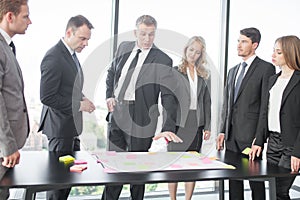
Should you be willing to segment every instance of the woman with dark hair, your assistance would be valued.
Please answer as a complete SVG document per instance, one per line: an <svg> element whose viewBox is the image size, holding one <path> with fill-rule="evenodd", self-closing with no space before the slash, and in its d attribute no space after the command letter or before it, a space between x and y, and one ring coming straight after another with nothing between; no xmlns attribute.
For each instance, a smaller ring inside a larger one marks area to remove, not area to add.
<svg viewBox="0 0 300 200"><path fill-rule="evenodd" d="M266 127L262 128L259 135L256 139L251 151L249 155L251 160L260 155L262 150L263 143L268 137L267 156L267 162L289 169L293 172L298 172L300 167L300 95L300 41L298 37L290 35L292 36L284 36L279 38L275 41L274 50L272 57L272 62L281 68L281 72L269 78L269 87L268 100L264 103L265 107L264 118ZM294 181L295 177L291 176L292 177L280 177L276 178L276 192L277 200L290 200L289 191Z"/></svg>

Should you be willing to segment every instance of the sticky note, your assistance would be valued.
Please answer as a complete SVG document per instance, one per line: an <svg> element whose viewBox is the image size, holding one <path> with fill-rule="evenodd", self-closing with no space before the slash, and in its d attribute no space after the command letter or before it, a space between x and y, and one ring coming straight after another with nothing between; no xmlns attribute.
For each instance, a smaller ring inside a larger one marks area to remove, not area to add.
<svg viewBox="0 0 300 200"><path fill-rule="evenodd" d="M73 172L79 172L79 173L87 169L87 165L74 165L70 167L70 171Z"/></svg>
<svg viewBox="0 0 300 200"><path fill-rule="evenodd" d="M206 164L211 164L212 162L212 160L210 158L206 157L205 156L202 160L203 163Z"/></svg>
<svg viewBox="0 0 300 200"><path fill-rule="evenodd" d="M249 154L251 150L252 149L248 147L246 148L242 151L243 154L248 155L249 155Z"/></svg>
<svg viewBox="0 0 300 200"><path fill-rule="evenodd" d="M109 156L116 156L117 155L116 151L108 151L105 153Z"/></svg>
<svg viewBox="0 0 300 200"><path fill-rule="evenodd" d="M75 158L69 155L65 155L67 156L63 156L59 157L59 161L62 162L66 163L64 164L73 163L75 159Z"/></svg>
<svg viewBox="0 0 300 200"><path fill-rule="evenodd" d="M184 166L177 164L173 164L169 166L172 168L182 168Z"/></svg>
<svg viewBox="0 0 300 200"><path fill-rule="evenodd" d="M126 158L129 159L136 159L138 157L135 155L127 155Z"/></svg>
<svg viewBox="0 0 300 200"><path fill-rule="evenodd" d="M82 164L87 164L87 161L83 160L75 160L74 163L75 165Z"/></svg>

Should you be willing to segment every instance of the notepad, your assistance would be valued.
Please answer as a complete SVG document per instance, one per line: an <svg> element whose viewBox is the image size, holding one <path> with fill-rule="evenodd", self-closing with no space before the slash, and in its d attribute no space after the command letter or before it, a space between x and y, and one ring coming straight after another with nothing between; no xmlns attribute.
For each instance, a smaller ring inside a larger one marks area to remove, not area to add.
<svg viewBox="0 0 300 200"><path fill-rule="evenodd" d="M74 164L76 165L83 164L87 164L87 161L83 160L74 160Z"/></svg>
<svg viewBox="0 0 300 200"><path fill-rule="evenodd" d="M73 172L78 172L79 173L87 169L87 165L74 165L70 167L70 171Z"/></svg>
<svg viewBox="0 0 300 200"><path fill-rule="evenodd" d="M66 164L73 163L75 159L75 158L69 155L67 155L59 157L59 161L65 163Z"/></svg>

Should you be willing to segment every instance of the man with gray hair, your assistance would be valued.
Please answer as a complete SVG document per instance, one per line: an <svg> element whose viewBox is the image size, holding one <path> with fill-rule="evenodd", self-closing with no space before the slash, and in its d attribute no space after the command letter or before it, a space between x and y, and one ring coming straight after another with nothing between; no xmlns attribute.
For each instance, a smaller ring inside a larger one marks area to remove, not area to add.
<svg viewBox="0 0 300 200"><path fill-rule="evenodd" d="M106 82L106 95L107 107L109 112L107 117L108 123L108 150L115 151L146 152L150 148L156 129L159 114L158 105L159 94L161 94L161 101L164 108L164 121L160 135L160 137L164 137L171 141L178 142L179 138L174 134L175 130L176 111L177 103L174 94L176 84L174 81L172 70L172 59L153 44L157 25L156 21L152 16L144 15L137 19L134 34L137 41L122 42L119 47L112 64L108 70ZM106 186L102 196L102 200L117 200L122 190L122 184L115 186ZM144 197L145 184L135 185L130 184L131 200L142 200Z"/></svg>

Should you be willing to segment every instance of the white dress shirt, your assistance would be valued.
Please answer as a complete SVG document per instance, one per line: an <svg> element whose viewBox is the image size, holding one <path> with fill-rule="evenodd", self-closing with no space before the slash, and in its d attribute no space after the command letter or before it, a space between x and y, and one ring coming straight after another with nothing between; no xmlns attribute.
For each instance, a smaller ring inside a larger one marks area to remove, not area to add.
<svg viewBox="0 0 300 200"><path fill-rule="evenodd" d="M194 80L192 79L189 68L187 68L187 73L190 86L190 100L191 98L190 105L190 110L196 110L197 108L197 92L198 78L197 73L195 67L194 68Z"/></svg>
<svg viewBox="0 0 300 200"><path fill-rule="evenodd" d="M280 121L280 112L281 104L283 93L290 79L291 78L281 78L279 77L276 82L273 86L269 92L270 94L269 102L268 119L268 127L270 131L278 132L280 133L281 132Z"/></svg>
<svg viewBox="0 0 300 200"><path fill-rule="evenodd" d="M246 60L241 61L240 66L238 70L238 72L235 79L235 86L236 84L236 83L240 73L241 73L242 67L241 67L243 62L247 63L247 67L246 65L244 75L245 76L249 68L256 56L257 55L254 55L250 57Z"/></svg>
<svg viewBox="0 0 300 200"><path fill-rule="evenodd" d="M138 61L133 73L131 79L124 95L124 100L130 101L134 101L135 99L135 88L138 76L141 70L143 64L151 48L145 50L141 49L141 53L139 55ZM129 68L129 67L137 52L138 48L139 47L135 46L125 64L123 68L122 69L121 74L119 79L118 84L114 92L115 97L118 97L119 94Z"/></svg>

